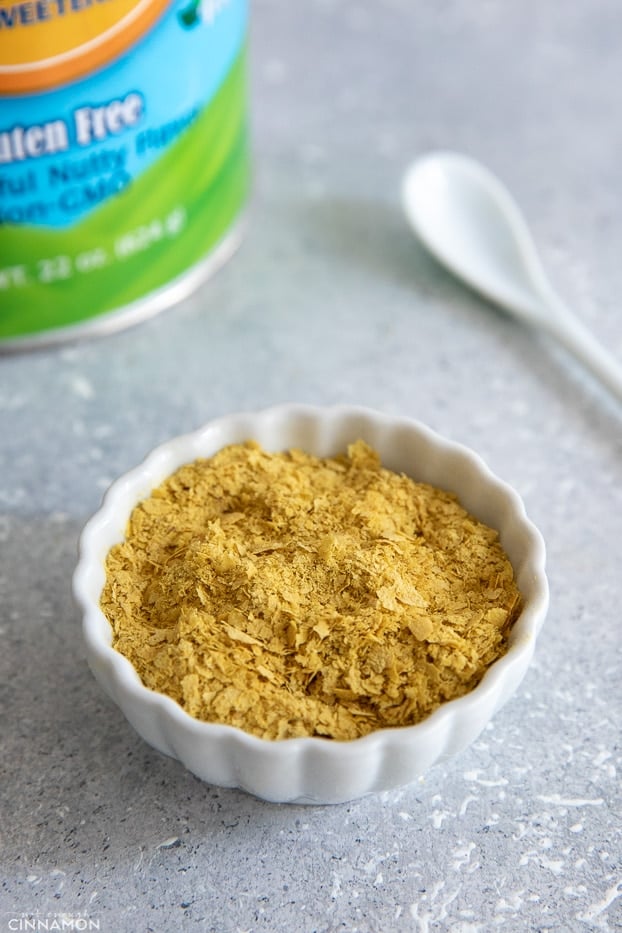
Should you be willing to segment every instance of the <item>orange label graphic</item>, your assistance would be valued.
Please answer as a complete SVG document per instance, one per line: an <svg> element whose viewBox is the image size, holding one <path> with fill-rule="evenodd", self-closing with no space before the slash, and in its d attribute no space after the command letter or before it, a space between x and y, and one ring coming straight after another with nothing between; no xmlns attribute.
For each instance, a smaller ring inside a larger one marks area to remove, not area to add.
<svg viewBox="0 0 622 933"><path fill-rule="evenodd" d="M171 0L0 0L0 93L25 93L45 90L88 74L105 65L123 52L146 32L169 4Z"/></svg>

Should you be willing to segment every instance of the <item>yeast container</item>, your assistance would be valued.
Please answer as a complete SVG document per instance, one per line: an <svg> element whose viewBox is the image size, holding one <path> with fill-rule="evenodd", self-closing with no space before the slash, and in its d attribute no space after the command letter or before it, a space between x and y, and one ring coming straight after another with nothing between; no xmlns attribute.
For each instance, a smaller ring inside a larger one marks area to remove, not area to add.
<svg viewBox="0 0 622 933"><path fill-rule="evenodd" d="M237 246L249 182L245 65L248 12L245 0L0 0L0 346L21 347L114 328L135 322L183 297Z"/></svg>

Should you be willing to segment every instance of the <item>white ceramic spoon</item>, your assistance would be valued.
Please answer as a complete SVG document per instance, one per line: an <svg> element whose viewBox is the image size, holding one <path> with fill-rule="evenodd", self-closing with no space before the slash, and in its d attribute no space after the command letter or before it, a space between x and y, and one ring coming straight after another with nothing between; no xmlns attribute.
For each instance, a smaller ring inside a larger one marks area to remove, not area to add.
<svg viewBox="0 0 622 933"><path fill-rule="evenodd" d="M567 308L547 280L525 220L508 192L493 174L473 159L451 152L430 153L415 161L406 172L402 193L405 212L416 234L432 254L454 273L493 302L534 326L538 326L557 339L592 371L622 401L622 367Z"/></svg>

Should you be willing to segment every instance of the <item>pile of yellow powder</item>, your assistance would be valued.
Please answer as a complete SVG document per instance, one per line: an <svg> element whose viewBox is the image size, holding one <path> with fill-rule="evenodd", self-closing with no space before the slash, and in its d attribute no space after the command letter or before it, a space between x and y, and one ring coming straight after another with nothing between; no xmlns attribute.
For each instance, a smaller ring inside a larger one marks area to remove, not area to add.
<svg viewBox="0 0 622 933"><path fill-rule="evenodd" d="M504 653L509 630L518 613L520 600L511 567L495 532L469 515L452 495L381 467L377 453L359 440L341 457L321 460L298 450L268 454L254 442L226 447L213 457L183 466L132 511L125 540L108 553L101 605L114 630L114 647L131 661L146 686L172 697L190 714L202 720L226 723L271 740L310 735L349 741L379 728L417 723L442 703L471 691L493 661Z"/></svg>

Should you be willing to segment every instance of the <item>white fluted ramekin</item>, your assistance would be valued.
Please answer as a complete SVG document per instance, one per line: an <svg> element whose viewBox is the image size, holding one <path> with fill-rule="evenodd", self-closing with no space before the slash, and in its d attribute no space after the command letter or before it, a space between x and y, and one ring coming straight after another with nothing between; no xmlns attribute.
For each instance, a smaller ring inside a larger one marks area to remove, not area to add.
<svg viewBox="0 0 622 933"><path fill-rule="evenodd" d="M274 802L337 803L410 783L436 763L464 750L517 688L527 670L548 604L544 543L539 532L528 519L517 492L493 475L476 453L443 438L416 421L355 407L318 408L298 405L287 405L255 413L236 414L212 421L196 432L175 438L154 450L141 465L119 479L109 489L100 509L88 523L81 536L79 562L74 575L74 595L83 612L83 629L88 662L98 681L142 737L159 751L178 759L199 778L216 785L241 788L259 797ZM233 727L199 721L187 714L174 700L144 687L130 661L112 648L112 628L98 605L105 579L104 562L110 548L123 539L128 518L135 505L184 463L211 455L224 446L253 438L269 451L298 447L317 456L332 456L345 451L348 444L361 437L378 451L384 466L457 494L463 506L480 520L499 531L501 543L511 561L523 600L522 611L512 630L507 653L491 666L478 686L465 696L446 703L417 725L378 730L362 738L343 742L319 738L297 738L278 741L264 740Z"/></svg>

